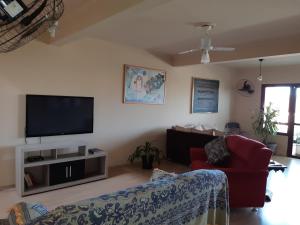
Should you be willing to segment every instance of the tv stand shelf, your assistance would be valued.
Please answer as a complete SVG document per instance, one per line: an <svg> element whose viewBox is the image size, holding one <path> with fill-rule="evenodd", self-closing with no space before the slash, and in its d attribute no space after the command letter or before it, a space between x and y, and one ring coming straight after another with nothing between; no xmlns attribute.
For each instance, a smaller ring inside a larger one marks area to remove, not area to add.
<svg viewBox="0 0 300 225"><path fill-rule="evenodd" d="M42 144L24 145L16 147L16 187L19 194L23 196L34 194L61 188L98 180L103 179L107 177L107 156L106 152L102 150L94 152L93 154L89 153L89 147L84 143L80 142L74 143L75 142L69 143L64 142L62 143L54 143ZM29 161L30 157L35 157L40 155L44 160L34 161Z"/></svg>

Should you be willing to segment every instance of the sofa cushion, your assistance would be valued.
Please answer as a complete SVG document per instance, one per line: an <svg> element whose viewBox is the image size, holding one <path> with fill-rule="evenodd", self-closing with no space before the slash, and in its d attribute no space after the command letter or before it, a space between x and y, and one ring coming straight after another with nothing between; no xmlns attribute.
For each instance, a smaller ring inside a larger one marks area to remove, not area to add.
<svg viewBox="0 0 300 225"><path fill-rule="evenodd" d="M226 166L226 165L228 162L230 155L229 151L227 149L225 139L224 137L218 137L205 145L205 151L207 155L209 165L210 164L221 166Z"/></svg>
<svg viewBox="0 0 300 225"><path fill-rule="evenodd" d="M161 170L157 168L155 168L152 173L152 175L150 179L151 182L159 180L167 179L172 178L177 176L177 174L168 172L163 170Z"/></svg>

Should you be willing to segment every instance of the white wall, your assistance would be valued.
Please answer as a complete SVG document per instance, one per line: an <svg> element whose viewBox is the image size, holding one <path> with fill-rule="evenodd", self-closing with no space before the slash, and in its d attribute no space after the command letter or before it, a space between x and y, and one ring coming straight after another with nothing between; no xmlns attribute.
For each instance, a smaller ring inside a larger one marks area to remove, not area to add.
<svg viewBox="0 0 300 225"><path fill-rule="evenodd" d="M95 111L94 134L89 134L43 138L43 142L66 140L82 140L109 151L109 166L126 163L129 153L133 151L135 147L147 140L153 140L161 149L165 149L165 130L173 125L194 122L214 125L221 129L231 116L231 85L232 71L219 66L205 65L200 65L184 67L172 67L159 59L142 50L93 39L86 39L61 47L52 46L34 42L14 52L0 56L0 165L0 186L14 185L14 146L24 143L25 109L25 94L47 94L58 95L95 96ZM160 105L122 104L123 74L123 64L131 64L167 70L166 97L166 104ZM220 101L219 113L213 114L190 114L191 77L211 78L220 80ZM38 142L35 138L30 142Z"/></svg>
<svg viewBox="0 0 300 225"><path fill-rule="evenodd" d="M256 79L259 73L258 68L252 69L242 69L238 71L235 79L235 83L237 83L239 79L243 79L243 78L251 80L255 85L256 90L253 96L249 97L244 97L235 92L234 104L233 113L233 119L239 122L244 130L253 135L252 127L251 126L252 120L251 118L255 113L259 109L261 100L261 84L299 83L300 83L300 65L296 65L292 66L276 66L263 68L263 80L264 81L260 82ZM286 136L277 136L274 141L279 144L277 154L286 156L287 152L287 141L288 141Z"/></svg>

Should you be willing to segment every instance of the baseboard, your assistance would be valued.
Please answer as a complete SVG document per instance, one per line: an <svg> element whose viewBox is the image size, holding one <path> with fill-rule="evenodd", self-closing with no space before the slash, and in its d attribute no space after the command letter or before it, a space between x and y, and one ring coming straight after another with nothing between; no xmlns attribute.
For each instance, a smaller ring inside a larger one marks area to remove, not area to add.
<svg viewBox="0 0 300 225"><path fill-rule="evenodd" d="M3 191L9 189L15 188L15 185L8 185L6 186L0 186L0 191Z"/></svg>

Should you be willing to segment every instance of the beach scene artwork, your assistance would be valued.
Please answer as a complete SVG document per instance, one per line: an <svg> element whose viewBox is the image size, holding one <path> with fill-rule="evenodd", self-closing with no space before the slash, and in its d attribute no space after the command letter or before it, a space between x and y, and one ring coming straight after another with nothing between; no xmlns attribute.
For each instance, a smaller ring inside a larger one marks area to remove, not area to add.
<svg viewBox="0 0 300 225"><path fill-rule="evenodd" d="M124 103L131 103L154 104L164 104L165 100L165 90L166 72L161 70L141 67L129 65L124 65Z"/></svg>

